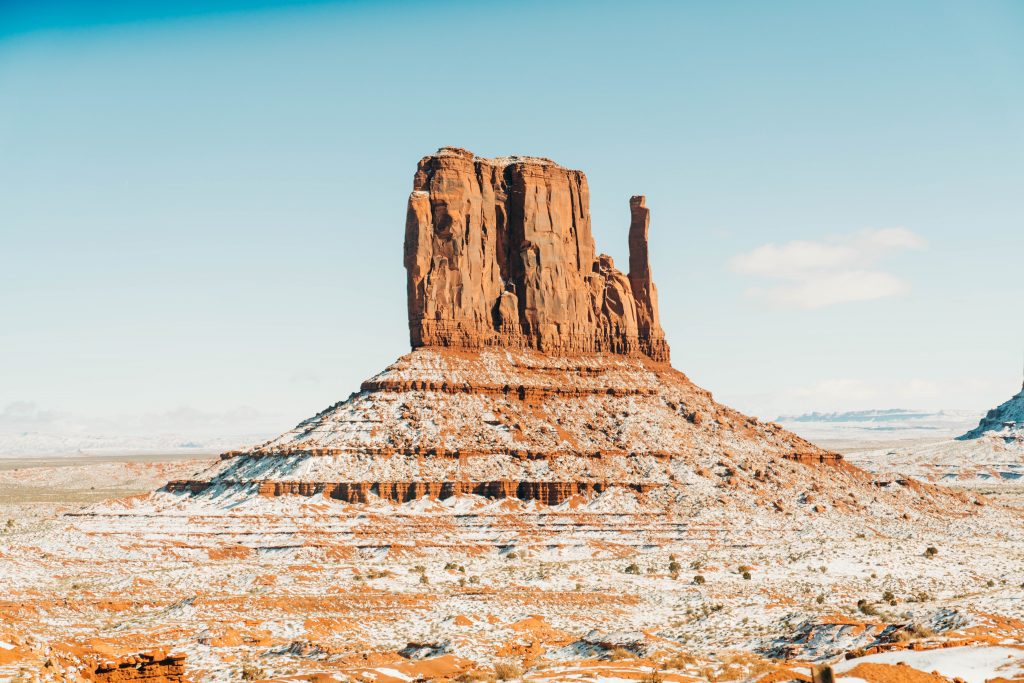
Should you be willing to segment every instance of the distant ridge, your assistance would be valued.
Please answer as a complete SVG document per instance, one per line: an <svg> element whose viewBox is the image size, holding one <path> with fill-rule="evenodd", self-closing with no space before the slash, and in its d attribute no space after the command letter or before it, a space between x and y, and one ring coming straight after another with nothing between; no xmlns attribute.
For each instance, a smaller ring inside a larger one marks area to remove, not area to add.
<svg viewBox="0 0 1024 683"><path fill-rule="evenodd" d="M838 412L812 412L799 415L784 415L775 419L780 422L888 422L902 420L924 419L938 416L955 415L957 411L924 411L895 408L893 409L874 409Z"/></svg>

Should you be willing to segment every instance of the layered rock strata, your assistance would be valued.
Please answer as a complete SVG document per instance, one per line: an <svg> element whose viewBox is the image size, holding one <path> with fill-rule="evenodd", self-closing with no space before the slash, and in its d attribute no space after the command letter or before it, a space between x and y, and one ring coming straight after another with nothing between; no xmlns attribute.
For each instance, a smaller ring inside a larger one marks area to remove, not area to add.
<svg viewBox="0 0 1024 683"><path fill-rule="evenodd" d="M170 483L167 492L209 496L237 490L253 496L318 496L359 504L378 499L398 502L469 495L521 499L556 506L575 496L594 496L615 487L641 494L683 488L711 475L754 490L778 477L780 459L858 474L841 459L772 424L762 423L719 404L670 365L648 254L650 215L643 195L630 198L629 275L617 271L610 257L595 254L586 176L545 159L528 157L481 159L462 149L444 148L419 162L409 200L404 249L412 352L361 385L360 391L269 442L243 452L229 453L200 479Z"/></svg>

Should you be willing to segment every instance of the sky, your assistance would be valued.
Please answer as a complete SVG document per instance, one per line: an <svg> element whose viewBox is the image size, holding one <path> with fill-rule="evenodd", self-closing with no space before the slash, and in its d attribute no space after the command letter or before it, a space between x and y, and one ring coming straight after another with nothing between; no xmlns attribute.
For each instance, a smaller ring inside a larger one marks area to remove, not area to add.
<svg viewBox="0 0 1024 683"><path fill-rule="evenodd" d="M1019 390L1024 339L1024 4L1016 0L812 2L311 2L159 0L149 2L4 0L0 12L0 416L43 425L53 416L90 416L107 424L121 416L199 415L206 429L215 415L230 433L236 414L274 434L357 390L360 383L408 350L402 246L405 206L417 160L444 145L465 147L480 155L539 154L588 174L597 247L626 264L629 196L644 193L651 211L651 260L674 365L721 400L764 418L797 412L885 408L986 410Z"/></svg>

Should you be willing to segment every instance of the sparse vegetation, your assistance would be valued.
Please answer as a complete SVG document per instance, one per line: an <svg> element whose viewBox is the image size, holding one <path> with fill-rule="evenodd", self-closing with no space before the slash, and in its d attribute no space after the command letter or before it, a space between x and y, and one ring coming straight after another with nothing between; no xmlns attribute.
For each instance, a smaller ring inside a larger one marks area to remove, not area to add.
<svg viewBox="0 0 1024 683"><path fill-rule="evenodd" d="M663 683L665 679L660 669L656 667L654 667L640 679L641 683Z"/></svg>
<svg viewBox="0 0 1024 683"><path fill-rule="evenodd" d="M865 599L860 599L857 603L857 609L862 613L866 615L873 616L877 616L878 612L876 608L870 603Z"/></svg>
<svg viewBox="0 0 1024 683"><path fill-rule="evenodd" d="M699 574L694 576L693 581L694 585L701 585L705 584L706 581L704 576Z"/></svg>
<svg viewBox="0 0 1024 683"><path fill-rule="evenodd" d="M635 563L632 563L625 567L623 571L628 574L639 574L640 572L639 566Z"/></svg>
<svg viewBox="0 0 1024 683"><path fill-rule="evenodd" d="M901 629L894 634L893 639L894 642L907 642L935 636L935 632L930 628L921 624L911 624L905 628Z"/></svg>
<svg viewBox="0 0 1024 683"><path fill-rule="evenodd" d="M523 673L522 667L518 664L514 662L499 662L495 664L495 674L498 680L514 680L522 677Z"/></svg>
<svg viewBox="0 0 1024 683"><path fill-rule="evenodd" d="M251 681L261 680L266 678L266 674L263 668L251 661L247 661L242 663L240 674L242 680Z"/></svg>
<svg viewBox="0 0 1024 683"><path fill-rule="evenodd" d="M750 572L751 571L744 571L742 574L742 578L745 580L751 580L752 576Z"/></svg>
<svg viewBox="0 0 1024 683"><path fill-rule="evenodd" d="M618 661L624 659L631 659L636 658L636 655L628 649L621 647L616 647L609 651L607 657L612 661Z"/></svg>
<svg viewBox="0 0 1024 683"><path fill-rule="evenodd" d="M934 546L928 546L924 552L924 556L928 558L935 557L938 553L938 549Z"/></svg>

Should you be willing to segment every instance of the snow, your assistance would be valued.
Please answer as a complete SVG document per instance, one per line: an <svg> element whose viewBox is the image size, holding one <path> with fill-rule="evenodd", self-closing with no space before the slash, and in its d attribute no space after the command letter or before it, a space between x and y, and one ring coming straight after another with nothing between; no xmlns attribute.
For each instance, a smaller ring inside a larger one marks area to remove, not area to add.
<svg viewBox="0 0 1024 683"><path fill-rule="evenodd" d="M851 670L861 663L896 664L903 663L915 669L926 672L937 672L949 678L959 678L968 683L982 683L994 677L1013 678L1024 674L1024 650L1005 647L986 647L967 646L921 651L898 651L881 653L845 661L833 667L836 674ZM844 677L844 681L853 680Z"/></svg>

